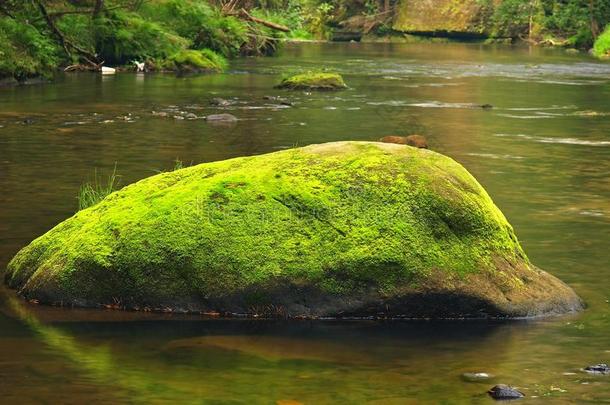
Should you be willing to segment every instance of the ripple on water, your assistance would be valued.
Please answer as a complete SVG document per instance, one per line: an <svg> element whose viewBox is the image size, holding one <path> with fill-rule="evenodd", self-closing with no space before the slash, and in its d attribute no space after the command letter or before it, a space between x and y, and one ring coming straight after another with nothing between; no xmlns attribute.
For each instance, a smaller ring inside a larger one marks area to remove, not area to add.
<svg viewBox="0 0 610 405"><path fill-rule="evenodd" d="M493 136L500 137L512 137L525 139L540 143L559 144L579 145L588 146L610 146L610 141L594 140L587 140L576 138L550 137L546 137L536 136L524 134L508 134L498 133Z"/></svg>
<svg viewBox="0 0 610 405"><path fill-rule="evenodd" d="M510 160L519 160L526 159L522 156L519 156L507 154L503 154L483 153L467 153L468 156L472 156L479 157L495 159Z"/></svg>
<svg viewBox="0 0 610 405"><path fill-rule="evenodd" d="M496 114L499 116L508 118L521 119L529 120L536 119L547 119L554 118L558 115L541 114L531 115L522 115L510 114L506 114L500 113L502 114Z"/></svg>

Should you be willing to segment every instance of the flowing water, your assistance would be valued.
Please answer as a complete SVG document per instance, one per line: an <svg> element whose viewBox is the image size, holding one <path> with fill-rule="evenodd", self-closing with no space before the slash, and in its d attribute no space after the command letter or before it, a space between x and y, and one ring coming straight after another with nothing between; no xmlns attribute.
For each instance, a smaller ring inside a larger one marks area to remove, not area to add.
<svg viewBox="0 0 610 405"><path fill-rule="evenodd" d="M236 60L227 74L177 78L171 75L71 75L49 85L0 89L0 265L2 269L18 249L76 211L78 186L97 172L108 175L116 164L123 185L173 167L176 159L188 164L267 152L314 143L341 140L374 140L386 135L425 134L432 148L461 162L476 176L512 223L532 262L569 283L589 305L584 313L554 319L506 322L292 322L237 320L203 320L196 317L45 308L22 302L9 290L0 290L0 403L128 403L297 404L358 403L381 404L447 403L491 403L484 391L497 382L518 386L528 396L522 403L610 403L610 376L591 376L579 368L610 360L610 64L560 51L461 44L304 44L287 46L279 57ZM286 92L272 89L283 74L322 67L342 72L351 89L336 93ZM233 126L213 126L200 119L181 119L229 111L240 119ZM465 382L460 375L466 372L488 372L496 377L483 383ZM213 97L231 100L232 106L210 106ZM291 101L292 107L262 97L279 95Z"/></svg>

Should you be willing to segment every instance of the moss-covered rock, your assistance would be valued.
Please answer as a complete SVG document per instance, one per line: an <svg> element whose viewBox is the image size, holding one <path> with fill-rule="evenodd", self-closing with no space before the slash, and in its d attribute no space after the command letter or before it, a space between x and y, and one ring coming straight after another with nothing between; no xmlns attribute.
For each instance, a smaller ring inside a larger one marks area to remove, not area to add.
<svg viewBox="0 0 610 405"><path fill-rule="evenodd" d="M296 75L283 79L277 87L278 88L300 90L339 90L347 87L341 75L334 73L312 73L310 72Z"/></svg>
<svg viewBox="0 0 610 405"><path fill-rule="evenodd" d="M222 72L227 66L227 62L225 58L218 54L208 49L200 50L195 50L190 49L186 50L183 50L173 55L165 62L164 67L171 70L175 70L183 72Z"/></svg>
<svg viewBox="0 0 610 405"><path fill-rule="evenodd" d="M108 305L129 308L293 316L481 317L501 316L519 317L572 311L581 308L581 301L567 285L530 264L508 222L476 180L458 162L434 152L400 145L369 142L335 142L256 156L203 164L147 178L109 195L95 206L82 210L21 250L9 264L5 282L25 297L45 303L84 306Z"/></svg>
<svg viewBox="0 0 610 405"><path fill-rule="evenodd" d="M488 17L490 4L476 0L447 0L427 1L401 0L397 6L396 16L393 26L396 31L419 33L446 33L458 36L461 34L466 36L471 35L477 36L486 34L490 31L491 25Z"/></svg>

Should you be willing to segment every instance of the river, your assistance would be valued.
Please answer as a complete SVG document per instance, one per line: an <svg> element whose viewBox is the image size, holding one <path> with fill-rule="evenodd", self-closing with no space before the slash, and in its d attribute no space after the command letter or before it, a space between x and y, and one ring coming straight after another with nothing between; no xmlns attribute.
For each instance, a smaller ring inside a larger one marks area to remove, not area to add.
<svg viewBox="0 0 610 405"><path fill-rule="evenodd" d="M76 211L78 186L96 173L107 175L116 167L123 185L174 167L176 159L186 165L336 140L375 140L386 135L423 134L432 148L459 161L480 181L511 222L532 262L570 284L587 303L587 309L578 315L533 321L303 322L237 320L203 320L193 317L37 307L15 298L13 292L0 288L0 401L8 403L111 403L316 404L339 403L398 404L433 403L490 403L485 391L497 382L518 386L527 396L523 403L610 403L610 376L591 376L580 371L583 366L610 361L610 66L586 55L548 49L470 44L289 44L278 57L236 59L226 74L180 77L159 74L75 75L61 77L53 84L0 89L0 265L3 269L18 249ZM350 89L335 93L286 92L272 88L284 74L323 67L342 73ZM224 111L240 118L233 126L213 126L200 119L180 119L190 113L200 116ZM460 378L465 372L486 372L496 376L490 381L474 384ZM233 101L233 106L211 106L210 100L216 96ZM278 95L291 101L291 107L263 97Z"/></svg>

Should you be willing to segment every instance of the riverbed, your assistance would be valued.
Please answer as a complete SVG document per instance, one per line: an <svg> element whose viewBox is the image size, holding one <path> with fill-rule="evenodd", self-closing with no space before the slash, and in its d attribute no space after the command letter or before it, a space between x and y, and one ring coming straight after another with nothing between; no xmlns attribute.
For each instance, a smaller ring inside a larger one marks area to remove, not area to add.
<svg viewBox="0 0 610 405"><path fill-rule="evenodd" d="M582 314L532 321L396 322L349 321L305 322L246 320L213 320L167 314L132 314L119 312L44 308L16 299L12 292L0 288L0 395L5 403L132 403L295 404L358 403L381 404L449 403L490 403L485 391L498 382L519 387L527 396L523 403L610 403L610 376L591 376L579 370L585 366L610 360L610 63L553 49L467 44L308 44L288 44L278 57L236 59L225 74L178 77L163 74L71 75L60 77L52 84L0 89L0 266L4 268L17 250L76 211L78 186L96 175L109 175L115 166L123 186L172 167L263 153L316 143L343 140L375 140L387 135L424 134L432 149L455 158L475 176L509 219L532 262L570 284L588 305ZM340 92L288 92L272 88L284 75L323 67L342 74L350 88ZM201 118L214 113L233 113L239 120L233 125L212 125ZM462 373L487 372L495 378L477 383L462 380ZM214 98L227 99L229 105L211 105Z"/></svg>

